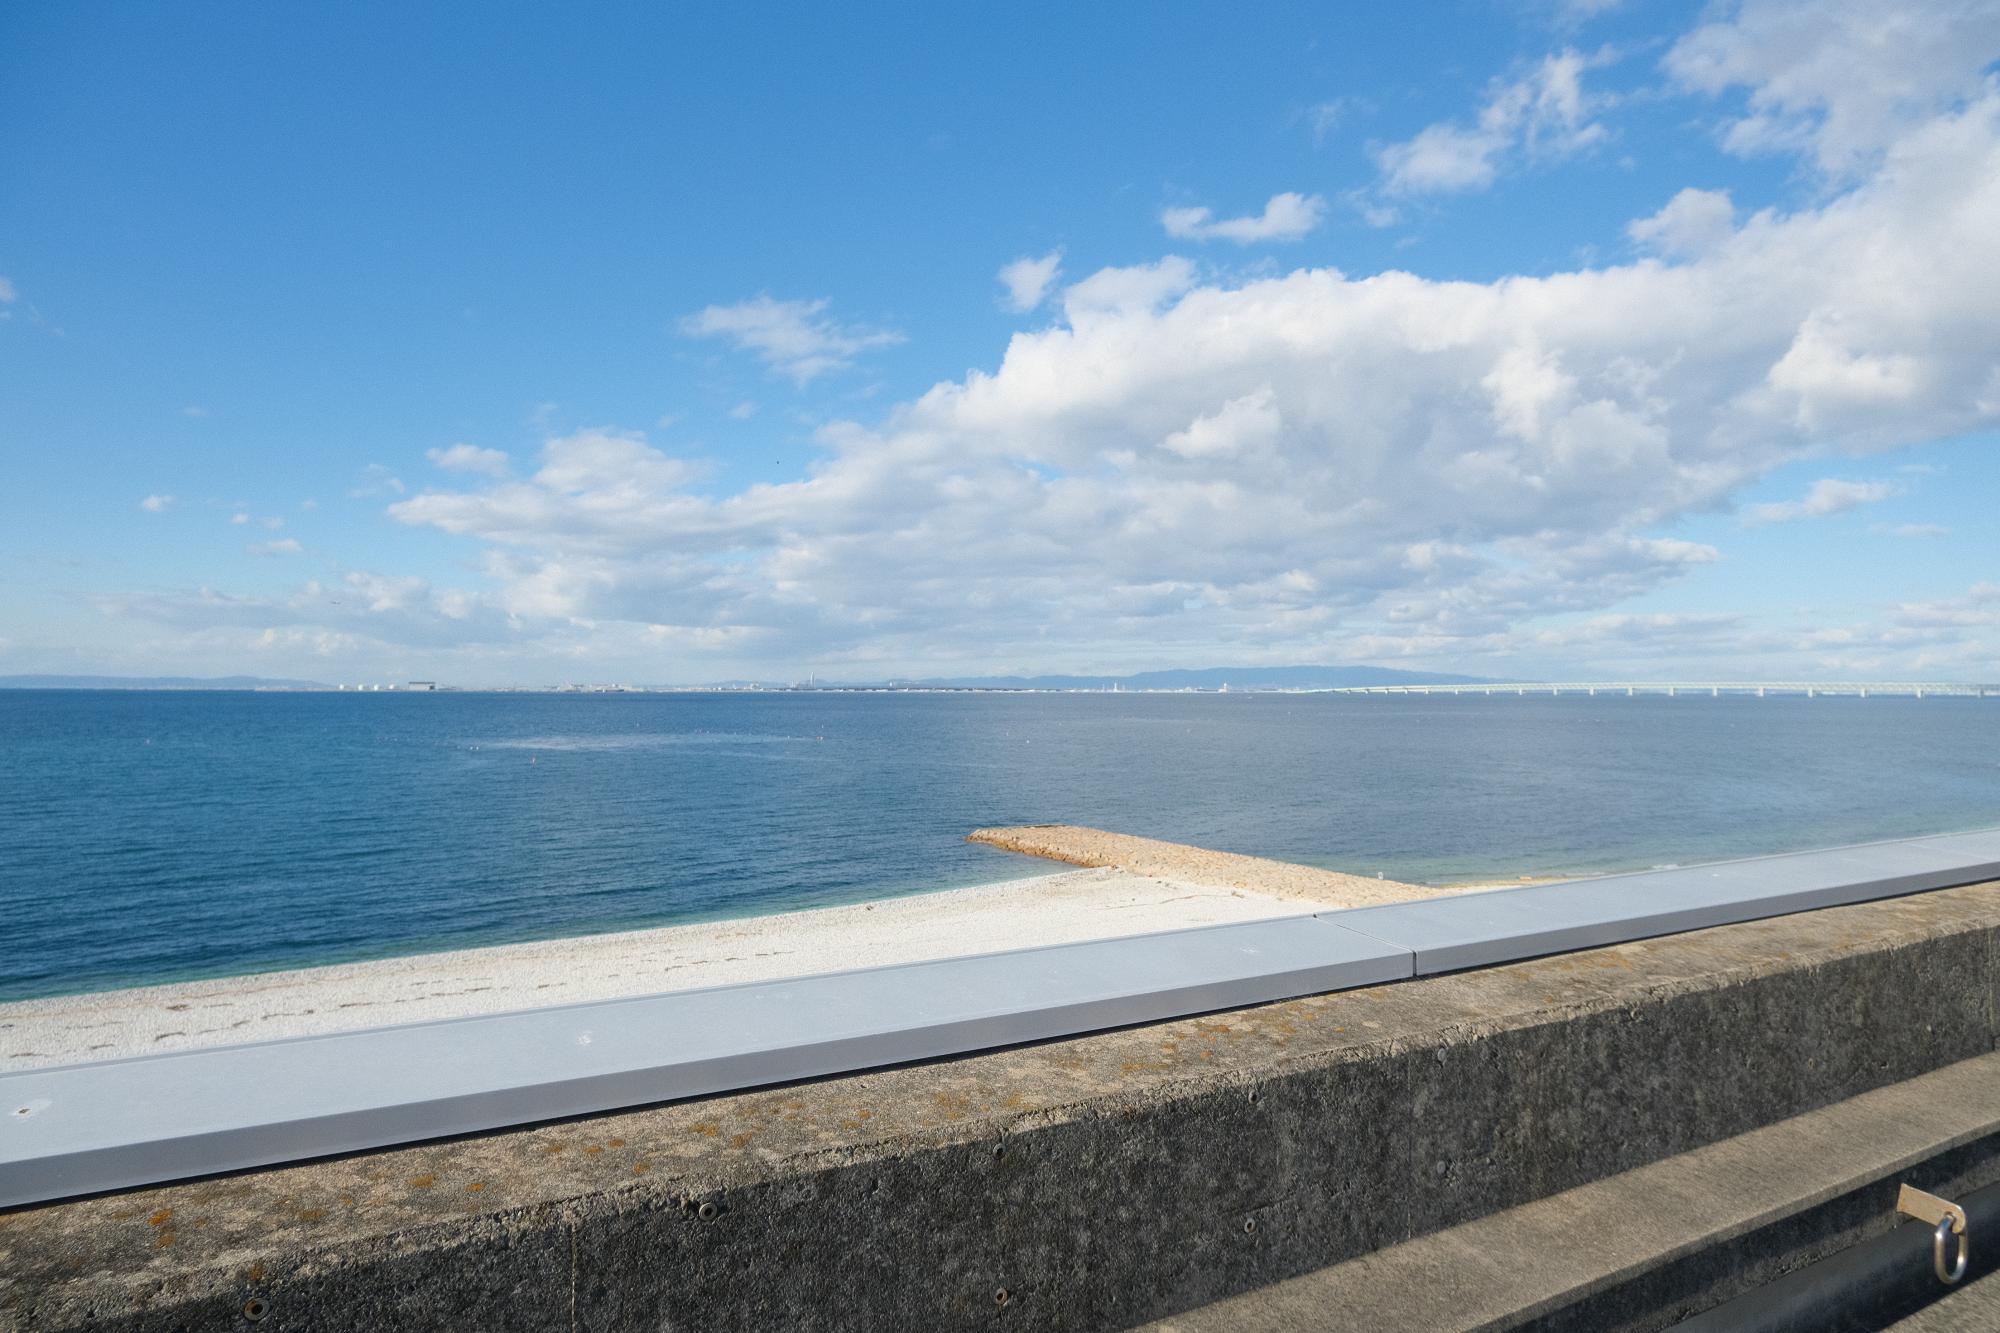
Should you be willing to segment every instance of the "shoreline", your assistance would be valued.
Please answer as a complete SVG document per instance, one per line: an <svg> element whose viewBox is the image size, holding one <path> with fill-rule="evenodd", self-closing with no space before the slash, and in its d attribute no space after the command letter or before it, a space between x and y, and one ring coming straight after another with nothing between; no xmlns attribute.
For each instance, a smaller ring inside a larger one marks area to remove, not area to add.
<svg viewBox="0 0 2000 1333"><path fill-rule="evenodd" d="M813 909L0 1003L0 1073L387 1025L430 1021L1195 927L1303 915L1338 903L1108 868L1065 871Z"/></svg>
<svg viewBox="0 0 2000 1333"><path fill-rule="evenodd" d="M1069 868L798 910L720 917L673 924L0 1002L0 1073L395 1025L436 1021L1185 929L1310 915L1315 911L1445 896L1547 880L1527 877L1447 885L1419 885L1075 826L1041 825L978 829L968 840L1086 869Z"/></svg>

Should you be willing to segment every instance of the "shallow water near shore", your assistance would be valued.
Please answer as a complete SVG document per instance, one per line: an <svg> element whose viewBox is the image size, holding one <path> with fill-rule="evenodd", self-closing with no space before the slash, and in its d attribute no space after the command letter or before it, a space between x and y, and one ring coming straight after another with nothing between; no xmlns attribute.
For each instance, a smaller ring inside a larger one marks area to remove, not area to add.
<svg viewBox="0 0 2000 1333"><path fill-rule="evenodd" d="M1423 882L1609 872L2000 824L2000 700L1886 699L900 694L436 695L2 691L0 704L0 1000L807 908L1046 873L1051 865L963 842L978 825L1063 821Z"/></svg>

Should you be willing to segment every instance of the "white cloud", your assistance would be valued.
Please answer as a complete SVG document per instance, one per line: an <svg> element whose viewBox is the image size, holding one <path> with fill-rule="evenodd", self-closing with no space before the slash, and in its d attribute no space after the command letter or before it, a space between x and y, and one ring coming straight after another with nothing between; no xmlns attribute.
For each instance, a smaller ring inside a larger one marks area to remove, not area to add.
<svg viewBox="0 0 2000 1333"><path fill-rule="evenodd" d="M1221 239L1240 244L1300 240L1321 225L1326 211L1325 201L1317 195L1308 196L1286 191L1269 198L1262 214L1217 220L1207 207L1171 207L1161 213L1161 222L1168 234L1177 238L1204 241Z"/></svg>
<svg viewBox="0 0 2000 1333"><path fill-rule="evenodd" d="M1520 153L1531 161L1571 156L1605 141L1609 130L1594 116L1606 99L1585 92L1582 74L1609 59L1568 49L1547 57L1524 78L1494 84L1472 125L1441 122L1427 127L1411 139L1373 150L1382 177L1381 188L1391 195L1413 195L1481 190L1491 186L1509 154Z"/></svg>
<svg viewBox="0 0 2000 1333"><path fill-rule="evenodd" d="M2000 628L2000 584L1985 582L1971 586L1963 596L1927 601L1905 602L1896 607L1895 622L1901 629L1923 631Z"/></svg>
<svg viewBox="0 0 2000 1333"><path fill-rule="evenodd" d="M1066 289L1062 296L1065 314L1072 324L1101 315L1153 310L1190 289L1197 280L1193 264L1180 256L1168 256L1155 263L1102 269Z"/></svg>
<svg viewBox="0 0 2000 1333"><path fill-rule="evenodd" d="M1722 146L1739 154L1806 152L1830 176L1849 176L1864 168L1897 139L1957 101L1978 95L2000 50L2000 7L1982 0L1887 4L1872 0L1826 0L1810 5L1788 0L1753 0L1730 7L1676 43L1663 60L1668 72L1681 86L1714 95L1747 89L1745 113L1726 122Z"/></svg>
<svg viewBox="0 0 2000 1333"><path fill-rule="evenodd" d="M139 502L139 507L146 512L157 513L163 512L170 508L175 503L176 497L169 494L149 494Z"/></svg>
<svg viewBox="0 0 2000 1333"><path fill-rule="evenodd" d="M1014 337L999 368L938 386L874 424L839 423L822 432L826 455L806 479L715 496L695 488L696 467L631 434L551 441L536 477L494 490L426 495L392 506L397 518L477 539L508 612L563 623L751 627L758 652L897 661L944 651L971 657L1027 642L1050 662L1125 651L1156 659L1250 643L1283 657L1378 655L1444 661L1516 645L1539 617L1594 616L1719 558L1716 549L1659 534L1676 517L1724 505L1745 484L1809 451L1867 451L2000 422L1990 333L2000 254L1979 239L2000 228L2000 95L1915 132L1868 182L1813 209L1757 215L1689 258L1477 283L1314 270L1204 286L1186 259L1101 270L1063 292L1063 323ZM1818 513L1875 497L1867 482L1822 489L1795 504Z"/></svg>
<svg viewBox="0 0 2000 1333"><path fill-rule="evenodd" d="M441 470L485 475L497 478L507 476L510 466L510 458L504 451L480 447L467 443L457 443L447 448L434 448L427 450L426 457Z"/></svg>
<svg viewBox="0 0 2000 1333"><path fill-rule="evenodd" d="M304 549L301 543L295 539L286 538L255 544L245 547L248 553L259 556L276 556L301 554Z"/></svg>
<svg viewBox="0 0 2000 1333"><path fill-rule="evenodd" d="M13 282L4 275L0 275L0 304L10 304L18 300L18 292Z"/></svg>
<svg viewBox="0 0 2000 1333"><path fill-rule="evenodd" d="M1196 417L1185 429L1167 435L1161 442L1161 447L1184 458L1192 459L1229 457L1276 441L1282 430L1283 418L1273 403L1273 392L1266 386L1253 393L1225 402L1215 413Z"/></svg>
<svg viewBox="0 0 2000 1333"><path fill-rule="evenodd" d="M680 322L683 334L690 337L719 337L751 353L801 386L824 374L849 367L861 352L902 343L905 337L897 331L841 325L826 315L828 300L778 300L765 294L731 305L712 305Z"/></svg>
<svg viewBox="0 0 2000 1333"><path fill-rule="evenodd" d="M1816 481L1801 499L1755 505L1745 510L1745 523L1759 525L1830 516L1849 511L1862 505L1880 502L1898 493L1894 484L1883 481L1861 482L1830 478Z"/></svg>
<svg viewBox="0 0 2000 1333"><path fill-rule="evenodd" d="M96 601L100 612L113 617L136 617L183 630L198 644L212 644L224 662L248 649L282 652L301 647L316 654L401 653L412 647L445 652L505 653L520 627L489 600L460 589L435 588L425 579L356 570L331 583L308 579L287 597L234 596L208 587L177 593L150 592ZM535 640L533 655L543 657L554 648L576 652L584 637L565 638L561 630L546 630ZM589 631L590 637L601 639L608 631Z"/></svg>
<svg viewBox="0 0 2000 1333"><path fill-rule="evenodd" d="M231 515L230 522L234 525L246 525L251 521L248 513L239 511Z"/></svg>
<svg viewBox="0 0 2000 1333"><path fill-rule="evenodd" d="M198 405L186 405L181 410L181 414L190 419L204 419L211 415L208 408Z"/></svg>
<svg viewBox="0 0 2000 1333"><path fill-rule="evenodd" d="M1687 188L1680 191L1654 215L1631 222L1626 229L1628 237L1639 247L1672 257L1692 257L1700 255L1728 238L1734 231L1735 207L1728 191Z"/></svg>
<svg viewBox="0 0 2000 1333"><path fill-rule="evenodd" d="M1712 662L1726 670L1976 672L1999 651L2000 591L1910 603L1846 625L1797 627L1716 615L1644 616L1621 604L1728 556L1675 534L1679 519L1728 508L1748 485L1804 457L1848 458L2000 426L1993 314L2000 295L2000 90L1985 88L1895 133L1852 182L1804 207L1721 221L1714 201L1665 210L1647 242L1676 256L1484 282L1314 269L1217 280L1179 256L1101 270L1067 286L1051 326L1014 335L998 365L940 385L873 418L823 427L818 460L797 480L718 491L700 466L632 432L600 429L557 435L525 478L427 492L389 505L395 519L463 537L484 573L475 593L394 584L356 612L353 586L279 604L226 598L134 599L135 613L237 633L252 627L655 662L669 650L720 654L743 672L811 661L856 676L1000 659L1047 667L1202 661L1370 660L1474 669L1485 663L1599 665L1640 672ZM1780 507L1797 518L1873 502L1886 482L1830 480ZM1573 118L1551 111L1551 136L1593 124L1585 98Z"/></svg>
<svg viewBox="0 0 2000 1333"><path fill-rule="evenodd" d="M996 276L1004 290L1001 300L1003 308L1016 313L1026 313L1040 306L1056 281L1060 271L1061 250L1056 250L1039 257L1020 257L1002 267Z"/></svg>
<svg viewBox="0 0 2000 1333"><path fill-rule="evenodd" d="M748 420L757 414L758 406L754 401L745 400L730 408L727 414L731 419L739 421Z"/></svg>

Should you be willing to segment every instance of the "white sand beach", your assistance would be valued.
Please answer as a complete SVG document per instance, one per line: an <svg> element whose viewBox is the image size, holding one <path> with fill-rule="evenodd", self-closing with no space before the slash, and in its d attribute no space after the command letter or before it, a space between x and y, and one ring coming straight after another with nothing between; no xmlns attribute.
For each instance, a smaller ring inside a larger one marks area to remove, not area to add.
<svg viewBox="0 0 2000 1333"><path fill-rule="evenodd" d="M1045 825L978 830L973 840L1092 868L836 907L0 1004L0 1072L615 998L1287 916L1464 891L1412 885L1075 826Z"/></svg>
<svg viewBox="0 0 2000 1333"><path fill-rule="evenodd" d="M622 997L837 970L1308 913L1313 904L1246 891L1097 868L825 909L0 1004L0 1072L342 1030Z"/></svg>

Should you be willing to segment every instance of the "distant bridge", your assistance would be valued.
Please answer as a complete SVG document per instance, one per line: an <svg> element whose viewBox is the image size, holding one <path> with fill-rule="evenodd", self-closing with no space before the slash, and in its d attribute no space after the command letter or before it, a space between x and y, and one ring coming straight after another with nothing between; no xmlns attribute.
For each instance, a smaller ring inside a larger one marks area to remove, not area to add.
<svg viewBox="0 0 2000 1333"><path fill-rule="evenodd" d="M1866 682L1622 681L1618 682L1510 682L1336 687L1322 692L1346 694L1425 695L1582 695L1746 696L1765 697L1775 695L1814 697L2000 697L2000 684L1936 682Z"/></svg>

